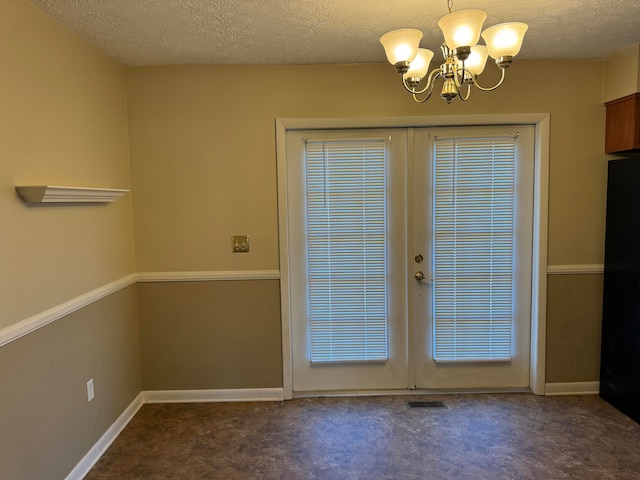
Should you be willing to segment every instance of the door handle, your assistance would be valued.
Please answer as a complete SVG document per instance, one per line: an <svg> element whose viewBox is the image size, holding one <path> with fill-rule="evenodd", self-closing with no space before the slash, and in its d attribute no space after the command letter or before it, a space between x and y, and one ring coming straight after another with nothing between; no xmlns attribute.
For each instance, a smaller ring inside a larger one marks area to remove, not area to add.
<svg viewBox="0 0 640 480"><path fill-rule="evenodd" d="M433 283L435 279L431 278L427 278L423 272L421 271L419 271L414 274L414 278L418 281L426 281L430 283Z"/></svg>

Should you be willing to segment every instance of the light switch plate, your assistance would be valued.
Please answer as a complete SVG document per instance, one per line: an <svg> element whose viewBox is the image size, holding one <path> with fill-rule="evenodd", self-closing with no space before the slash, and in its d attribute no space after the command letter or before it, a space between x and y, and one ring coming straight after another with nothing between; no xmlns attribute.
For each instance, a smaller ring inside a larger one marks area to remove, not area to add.
<svg viewBox="0 0 640 480"><path fill-rule="evenodd" d="M232 236L232 253L244 253L249 252L249 235L239 235L237 236Z"/></svg>
<svg viewBox="0 0 640 480"><path fill-rule="evenodd" d="M92 401L95 395L94 390L94 382L92 377L87 383L87 399L89 402Z"/></svg>

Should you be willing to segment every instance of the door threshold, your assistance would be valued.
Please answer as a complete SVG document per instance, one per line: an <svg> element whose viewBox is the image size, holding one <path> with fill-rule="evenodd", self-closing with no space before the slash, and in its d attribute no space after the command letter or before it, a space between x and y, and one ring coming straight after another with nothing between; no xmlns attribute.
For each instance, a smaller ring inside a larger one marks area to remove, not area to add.
<svg viewBox="0 0 640 480"><path fill-rule="evenodd" d="M441 395L467 394L508 393L533 393L529 387L523 388L493 388L471 389L413 389L369 390L347 390L317 391L293 392L293 398L322 398L370 396L380 396Z"/></svg>

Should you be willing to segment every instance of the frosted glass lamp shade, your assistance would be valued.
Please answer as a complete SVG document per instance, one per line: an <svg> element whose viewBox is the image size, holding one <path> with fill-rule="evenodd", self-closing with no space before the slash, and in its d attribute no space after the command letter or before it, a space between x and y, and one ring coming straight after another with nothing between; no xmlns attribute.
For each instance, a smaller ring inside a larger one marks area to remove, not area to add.
<svg viewBox="0 0 640 480"><path fill-rule="evenodd" d="M509 22L500 24L487 28L482 34L487 46L489 54L492 58L496 59L507 56L514 56L518 54L522 45L524 35L528 28L528 24L517 22Z"/></svg>
<svg viewBox="0 0 640 480"><path fill-rule="evenodd" d="M414 29L398 29L385 34L379 39L384 48L388 60L393 66L400 62L412 62L417 55L419 43L423 35L421 31Z"/></svg>
<svg viewBox="0 0 640 480"><path fill-rule="evenodd" d="M463 10L451 13L443 17L438 21L438 25L442 30L447 46L453 50L463 46L472 46L478 43L483 24L487 16L486 12L479 10Z"/></svg>
<svg viewBox="0 0 640 480"><path fill-rule="evenodd" d="M475 75L478 75L482 73L485 67L488 56L488 50L486 46L482 45L476 45L471 47L471 52L469 56L464 63L465 70L466 70ZM462 66L462 62L458 61L457 62L461 69Z"/></svg>
<svg viewBox="0 0 640 480"><path fill-rule="evenodd" d="M422 48L419 48L416 57L411 61L409 69L404 75L405 78L415 77L424 78L427 73L429 65L435 53L430 50Z"/></svg>

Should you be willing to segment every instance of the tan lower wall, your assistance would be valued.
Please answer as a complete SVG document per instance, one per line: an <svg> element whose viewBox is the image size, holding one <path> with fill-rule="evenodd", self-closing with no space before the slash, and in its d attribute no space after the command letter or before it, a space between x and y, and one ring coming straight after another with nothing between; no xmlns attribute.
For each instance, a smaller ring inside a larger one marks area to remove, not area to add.
<svg viewBox="0 0 640 480"><path fill-rule="evenodd" d="M251 280L247 281L219 281L138 283L138 293L142 352L143 390L224 389L282 387L282 368L279 280Z"/></svg>
<svg viewBox="0 0 640 480"><path fill-rule="evenodd" d="M138 284L143 365L143 390L170 390L255 388L282 387L282 364L280 327L279 282L275 280L249 281L167 282ZM546 383L590 382L599 380L599 361L602 303L602 274L583 275L548 275Z"/></svg>
<svg viewBox="0 0 640 480"><path fill-rule="evenodd" d="M581 382L599 381L603 278L603 274L590 274L588 275L549 275L548 280L547 324L546 383Z"/></svg>
<svg viewBox="0 0 640 480"><path fill-rule="evenodd" d="M141 391L140 348L137 314L136 286L132 285L98 301L0 348L0 478L15 480L48 480L65 478ZM95 399L87 402L86 383L90 378L94 379Z"/></svg>

